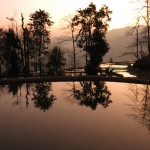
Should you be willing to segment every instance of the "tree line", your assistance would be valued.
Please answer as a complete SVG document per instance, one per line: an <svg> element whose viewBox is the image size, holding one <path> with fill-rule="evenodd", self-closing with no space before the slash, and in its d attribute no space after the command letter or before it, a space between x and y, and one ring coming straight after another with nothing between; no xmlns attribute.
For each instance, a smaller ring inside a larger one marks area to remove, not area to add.
<svg viewBox="0 0 150 150"><path fill-rule="evenodd" d="M25 26L23 13L21 16L21 28L18 32L18 28L13 25L13 19L9 19L12 23L12 27L10 27L6 30L0 28L0 75L2 76L17 77L21 76L25 77L30 76L35 74L40 76L47 75L58 75L62 74L62 67L65 66L66 58L65 60L65 55L59 45L52 48L50 48L51 41L50 30L51 32L51 27L54 23L51 18L48 12L40 9L30 14L29 22ZM83 51L85 52L85 56L86 62L85 69L86 73L91 74L97 74L99 70L99 66L102 61L103 56L108 52L109 48L109 44L108 44L105 36L108 28L108 22L111 21L110 14L112 13L106 5L102 6L99 10L96 9L96 5L91 2L87 8L77 10L77 13L70 19L71 23L70 25L72 33L72 37L74 56L74 64L75 64L75 45ZM74 65L74 69L76 66Z"/></svg>

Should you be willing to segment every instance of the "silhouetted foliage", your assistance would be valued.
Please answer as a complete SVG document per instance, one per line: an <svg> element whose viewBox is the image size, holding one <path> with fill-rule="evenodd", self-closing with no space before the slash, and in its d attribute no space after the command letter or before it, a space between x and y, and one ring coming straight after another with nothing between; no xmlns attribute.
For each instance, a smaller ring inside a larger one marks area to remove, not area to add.
<svg viewBox="0 0 150 150"><path fill-rule="evenodd" d="M48 13L43 10L39 9L40 10L36 11L30 15L30 21L29 25L30 31L32 34L32 38L34 45L35 57L36 63L40 66L36 69L39 69L40 73L41 75L42 73L42 67L41 54L45 54L46 51L47 53L48 48L48 44L49 44L51 40L50 39L50 30L49 30L53 23L51 20L51 18Z"/></svg>
<svg viewBox="0 0 150 150"><path fill-rule="evenodd" d="M20 40L17 35L15 35L14 31L11 29L9 29L9 30L5 32L4 43L5 47L4 45L4 50L3 57L5 61L6 65L6 68L8 68L8 75L11 76L18 76L20 72L21 66L20 57L19 59L20 47Z"/></svg>
<svg viewBox="0 0 150 150"><path fill-rule="evenodd" d="M21 24L22 30L22 40L21 44L22 46L21 50L21 54L20 58L21 56L22 67L22 71L24 75L25 76L29 76L30 74L31 63L31 59L34 55L34 45L31 34L30 30L26 27L24 25L24 19L23 14L21 14L22 26Z"/></svg>
<svg viewBox="0 0 150 150"><path fill-rule="evenodd" d="M109 46L106 40L106 37L105 37L108 26L108 22L112 19L108 16L112 13L106 5L105 5L98 11L96 10L96 6L92 3L90 3L88 7L84 9L79 9L73 19L73 24L74 26L78 26L79 30L79 31L76 37L76 40L78 47L83 48L84 51L86 51L86 57L88 68L91 67L91 70L95 69L94 72L87 72L89 74L95 74L96 71L97 73L97 69L102 61L102 57L108 52L109 48ZM88 69L86 69L86 71L90 70Z"/></svg>
<svg viewBox="0 0 150 150"><path fill-rule="evenodd" d="M2 71L2 66L4 63L3 57L4 49L4 37L5 35L3 29L0 28L0 76Z"/></svg>
<svg viewBox="0 0 150 150"><path fill-rule="evenodd" d="M60 48L61 47L55 46L51 51L49 54L47 68L48 66L48 74L53 75L57 75L55 74L59 75L62 74L62 68L65 64L65 61L64 54Z"/></svg>
<svg viewBox="0 0 150 150"><path fill-rule="evenodd" d="M56 99L56 97L52 94L50 94L50 91L52 91L52 83L38 83L34 86L36 87L33 89L33 97L32 99L34 102L35 107L39 108L44 111L45 111L52 107L53 104Z"/></svg>
<svg viewBox="0 0 150 150"><path fill-rule="evenodd" d="M48 70L48 74L54 75L58 75L62 74L62 68L65 64L64 54L58 45L54 47L50 53L49 52L49 45L51 41L50 34L50 28L53 24L53 23L49 14L43 10L40 9L29 15L29 23L25 26L23 14L21 14L21 22L22 20L21 28L21 32L18 32L19 27L14 17L10 18L8 17L6 18L12 22L12 28L5 32L0 28L0 62L5 65L3 71L3 75L7 75L14 77L24 76L25 77L32 75L46 75ZM75 48L76 48L75 42L77 43L78 47L82 48L86 52L87 64L84 70L89 74L97 74L99 66L102 61L102 57L107 53L109 49L109 45L106 41L105 35L108 27L108 22L111 20L109 16L112 13L107 6L104 5L100 10L96 11L96 7L92 2L88 7L82 10L78 10L76 15L72 18L69 24L71 28L72 35L73 49L73 56L74 68L76 68L76 52ZM0 67L0 75L1 73L2 64ZM79 31L77 34L75 29ZM48 53L49 55L49 59L48 57ZM48 61L47 63L47 57Z"/></svg>
<svg viewBox="0 0 150 150"><path fill-rule="evenodd" d="M111 102L112 104L112 100L110 100L110 96L111 94L106 85L104 82L92 81L87 81L83 82L80 82L80 88L78 88L74 85L72 89L73 90L69 90L73 93L74 98L79 102L79 105L84 106L90 107L92 110L96 110L98 104L102 105L105 109L106 108L108 107Z"/></svg>

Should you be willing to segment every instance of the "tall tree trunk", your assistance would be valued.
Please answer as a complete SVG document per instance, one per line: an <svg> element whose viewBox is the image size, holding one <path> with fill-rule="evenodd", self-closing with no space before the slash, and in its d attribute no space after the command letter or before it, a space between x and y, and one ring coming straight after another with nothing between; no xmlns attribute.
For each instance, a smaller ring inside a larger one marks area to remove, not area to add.
<svg viewBox="0 0 150 150"><path fill-rule="evenodd" d="M72 38L73 50L73 54L74 58L73 56L74 60L74 70L76 67L76 54L75 43L74 32L74 28L72 26Z"/></svg>
<svg viewBox="0 0 150 150"><path fill-rule="evenodd" d="M42 43L42 36L40 36L40 41L39 45L40 45L39 49L38 58L39 66L40 74L42 77L42 67L41 58L40 60L41 55Z"/></svg>
<svg viewBox="0 0 150 150"><path fill-rule="evenodd" d="M149 0L146 1L147 5L147 32L148 40L147 38L148 42L148 50L150 56L150 29L149 20L150 22L149 13Z"/></svg>
<svg viewBox="0 0 150 150"><path fill-rule="evenodd" d="M136 33L136 39L137 41L136 40L137 44L137 59L139 59L139 18L137 18L137 22Z"/></svg>
<svg viewBox="0 0 150 150"><path fill-rule="evenodd" d="M25 37L24 24L24 18L22 13L21 12L22 23L21 27L22 25L23 35L23 48L21 50L21 55L22 65L23 71L22 69L24 76L25 74Z"/></svg>

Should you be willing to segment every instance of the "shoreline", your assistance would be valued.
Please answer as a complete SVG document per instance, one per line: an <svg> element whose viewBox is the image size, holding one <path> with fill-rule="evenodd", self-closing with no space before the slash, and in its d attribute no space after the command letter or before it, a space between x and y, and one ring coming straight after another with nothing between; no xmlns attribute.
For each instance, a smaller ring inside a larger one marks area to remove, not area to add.
<svg viewBox="0 0 150 150"><path fill-rule="evenodd" d="M0 85L14 84L29 83L46 82L69 82L86 81L100 81L113 82L130 83L141 84L145 84L150 85L150 80L140 78L132 77L117 77L101 76L51 76L47 77L34 77L18 78L1 78L0 81Z"/></svg>

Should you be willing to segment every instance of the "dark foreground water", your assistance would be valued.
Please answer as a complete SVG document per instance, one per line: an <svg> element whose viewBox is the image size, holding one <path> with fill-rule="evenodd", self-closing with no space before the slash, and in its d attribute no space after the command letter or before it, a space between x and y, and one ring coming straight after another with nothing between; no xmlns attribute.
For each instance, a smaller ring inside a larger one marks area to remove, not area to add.
<svg viewBox="0 0 150 150"><path fill-rule="evenodd" d="M149 150L150 148L150 87L146 85L140 85L123 83L95 82L77 82L73 83L43 83L29 85L25 84L19 87L14 85L8 85L4 87L1 87L0 94L0 149L3 150Z"/></svg>

